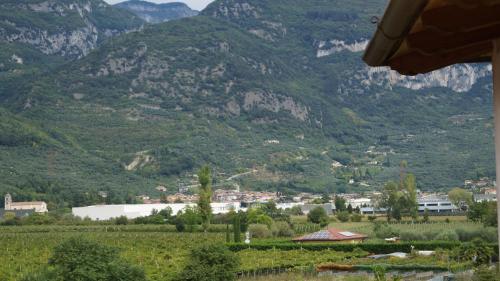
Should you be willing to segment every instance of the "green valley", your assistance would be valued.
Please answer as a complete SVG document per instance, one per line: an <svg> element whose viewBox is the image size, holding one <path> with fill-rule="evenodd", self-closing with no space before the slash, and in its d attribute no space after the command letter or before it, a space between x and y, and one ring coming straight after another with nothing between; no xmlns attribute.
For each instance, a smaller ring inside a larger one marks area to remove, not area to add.
<svg viewBox="0 0 500 281"><path fill-rule="evenodd" d="M119 32L100 41L84 52L79 48L76 56L67 57L58 52L47 53L18 42L2 43L0 75L0 130L0 193L11 192L21 199L43 199L57 206L83 205L94 200L98 190L116 194L115 202L123 202L141 193L154 194L156 185L164 185L172 192L176 192L179 184L205 163L214 167L217 184L225 188L237 184L244 189L273 190L289 193L302 191L323 192L360 192L378 189L389 179L398 177L400 160L407 160L421 190L439 190L462 185L464 180L494 174L489 71L486 66L472 65L459 69L463 75L478 73L478 78L465 86L442 82L458 70L391 84L392 74L384 71L370 72L361 61L363 44L376 27L370 23L371 16L382 14L385 0L330 0L218 0L197 16L139 28L142 23L130 14L134 21L121 16L109 17L105 8L93 17L98 20L105 18L102 29L136 31ZM56 23L56 27L45 26L44 15L28 24L37 28L70 30L79 27ZM26 14L0 15L3 22L22 21ZM227 182L229 176L253 170L257 172ZM52 1L23 0L33 5ZM3 33L16 32L2 26ZM29 68L24 62L32 62L34 66Z"/></svg>

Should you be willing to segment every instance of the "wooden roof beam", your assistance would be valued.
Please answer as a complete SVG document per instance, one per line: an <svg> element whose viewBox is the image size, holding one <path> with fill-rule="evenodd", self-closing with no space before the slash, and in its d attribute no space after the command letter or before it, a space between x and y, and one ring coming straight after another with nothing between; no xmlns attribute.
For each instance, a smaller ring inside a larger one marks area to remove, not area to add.
<svg viewBox="0 0 500 281"><path fill-rule="evenodd" d="M407 75L415 75L421 73L425 73L445 67L453 64L475 60L480 57L485 57L491 55L492 46L492 42L488 41L455 50L444 54L426 55L415 51L392 59L389 62L390 67L402 74Z"/></svg>
<svg viewBox="0 0 500 281"><path fill-rule="evenodd" d="M443 32L464 32L479 28L479 27L491 25L495 23L500 23L500 1L496 1L497 5L481 6L469 9L468 9L455 5L446 6L425 11L421 16L421 22L424 27L429 28L433 28Z"/></svg>
<svg viewBox="0 0 500 281"><path fill-rule="evenodd" d="M408 35L406 39L406 43L411 50L416 50L422 53L429 55L446 52L456 49L458 46L463 47L471 45L475 45L481 42L490 41L497 38L500 38L500 21L498 24L476 30L474 30L467 32L451 33L443 33L434 29L428 29Z"/></svg>

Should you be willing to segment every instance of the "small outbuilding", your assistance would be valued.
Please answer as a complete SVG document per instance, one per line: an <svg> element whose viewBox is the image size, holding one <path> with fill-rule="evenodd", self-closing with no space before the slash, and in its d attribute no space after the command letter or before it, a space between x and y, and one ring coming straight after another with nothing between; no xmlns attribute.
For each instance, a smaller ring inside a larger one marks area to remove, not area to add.
<svg viewBox="0 0 500 281"><path fill-rule="evenodd" d="M366 235L356 233L348 231L341 230L333 228L322 230L293 239L293 241L298 243L319 242L332 242L353 243L361 243L368 238Z"/></svg>

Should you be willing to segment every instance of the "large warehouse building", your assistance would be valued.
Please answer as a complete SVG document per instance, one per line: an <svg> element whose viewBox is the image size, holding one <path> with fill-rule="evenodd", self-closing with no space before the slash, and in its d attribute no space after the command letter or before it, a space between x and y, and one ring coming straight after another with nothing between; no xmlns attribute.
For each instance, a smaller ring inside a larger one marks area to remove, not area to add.
<svg viewBox="0 0 500 281"><path fill-rule="evenodd" d="M72 209L73 216L84 218L89 218L93 220L107 220L123 216L133 220L134 218L148 216L152 214L153 210L160 211L167 208L171 208L174 215L188 207L196 207L195 203L190 204L142 204L110 205L98 205L83 207L77 207ZM232 203L211 203L213 214L222 214L227 213L232 209L238 212L241 207L239 202Z"/></svg>

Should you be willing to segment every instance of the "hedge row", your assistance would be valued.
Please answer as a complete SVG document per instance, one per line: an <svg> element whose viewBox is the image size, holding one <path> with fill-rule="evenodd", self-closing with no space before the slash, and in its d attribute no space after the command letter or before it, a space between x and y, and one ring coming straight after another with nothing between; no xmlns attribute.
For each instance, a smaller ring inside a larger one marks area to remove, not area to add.
<svg viewBox="0 0 500 281"><path fill-rule="evenodd" d="M371 243L349 244L341 243L337 244L329 243L317 243L311 244L291 243L277 243L273 244L269 243L253 243L248 245L244 244L229 243L228 246L230 250L235 252L247 249L262 250L272 250L272 249L288 251L289 250L301 250L318 251L330 249L331 250L345 252L350 252L357 248L367 252L379 254L387 254L395 252L403 252L410 253L413 245L416 250L452 249L460 246L461 242L435 241L430 241L428 242L409 242L389 244L387 243ZM490 246L495 249L496 254L498 251L498 244L491 244Z"/></svg>

